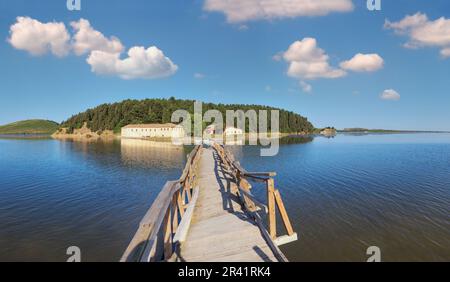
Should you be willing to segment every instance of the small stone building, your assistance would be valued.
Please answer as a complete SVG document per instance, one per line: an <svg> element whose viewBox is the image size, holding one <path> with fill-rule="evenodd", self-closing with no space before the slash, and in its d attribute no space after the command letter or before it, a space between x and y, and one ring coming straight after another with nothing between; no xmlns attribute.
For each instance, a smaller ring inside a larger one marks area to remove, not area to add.
<svg viewBox="0 0 450 282"><path fill-rule="evenodd" d="M121 137L124 138L177 138L184 137L185 133L183 127L170 123L165 124L130 124L121 128Z"/></svg>

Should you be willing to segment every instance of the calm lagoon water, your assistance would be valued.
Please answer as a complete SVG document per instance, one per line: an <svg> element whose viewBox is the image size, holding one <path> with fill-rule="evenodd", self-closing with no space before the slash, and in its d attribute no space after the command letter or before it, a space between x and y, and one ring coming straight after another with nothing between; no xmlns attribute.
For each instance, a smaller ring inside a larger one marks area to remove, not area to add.
<svg viewBox="0 0 450 282"><path fill-rule="evenodd" d="M332 139L318 137L305 143L300 140L290 140L281 146L279 154L271 158L260 158L258 147L249 146L233 148L244 167L251 171L277 171L276 185L280 190L291 220L300 237L298 241L282 247L290 261L365 261L367 246L379 246L383 261L450 261L450 134L383 134L360 136L340 135ZM42 140L0 139L0 261L63 261L67 260L66 249L70 246L81 247L83 261L117 261L137 228L139 222L166 181L178 178L184 166L185 158L190 148L179 148L163 145L156 146L144 141L119 141L108 143L83 143ZM253 192L261 199L265 199L264 188L255 185Z"/></svg>

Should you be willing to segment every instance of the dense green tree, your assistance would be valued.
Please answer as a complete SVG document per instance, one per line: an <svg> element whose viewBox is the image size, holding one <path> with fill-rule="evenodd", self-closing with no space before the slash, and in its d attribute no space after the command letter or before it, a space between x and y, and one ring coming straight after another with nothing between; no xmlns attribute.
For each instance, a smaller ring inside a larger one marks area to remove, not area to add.
<svg viewBox="0 0 450 282"><path fill-rule="evenodd" d="M120 131L120 128L128 124L157 123L167 123L171 121L171 116L174 111L178 109L183 109L191 113L192 122L194 122L193 116L194 104L194 100L180 100L173 97L167 99L124 100L118 103L100 105L95 108L86 110L85 112L77 114L62 123L61 127L66 127L70 133L77 128L81 128L85 122L92 131L109 130ZM223 104L203 103L203 113L211 109L215 109L221 112L226 122L225 115L227 110L242 110L245 112L249 110L254 110L258 113L259 110L267 110L269 119L268 124L270 130L270 110L279 110L280 131L284 133L313 132L314 128L307 118L293 112L266 106L256 105L228 104ZM246 130L248 130L248 120L246 123Z"/></svg>

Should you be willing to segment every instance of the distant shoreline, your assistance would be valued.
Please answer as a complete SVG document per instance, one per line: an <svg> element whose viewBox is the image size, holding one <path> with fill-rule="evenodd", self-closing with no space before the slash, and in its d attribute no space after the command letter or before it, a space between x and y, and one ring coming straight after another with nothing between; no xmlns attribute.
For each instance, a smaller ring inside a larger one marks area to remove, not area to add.
<svg viewBox="0 0 450 282"><path fill-rule="evenodd" d="M13 133L15 134L0 134L0 139L31 139L29 140L36 139L52 139L51 135L47 134L31 134L29 133L19 134Z"/></svg>
<svg viewBox="0 0 450 282"><path fill-rule="evenodd" d="M338 133L349 133L366 134L370 133L387 134L399 134L424 133L450 133L450 131L434 131L414 130L389 130L375 129L369 130L337 130Z"/></svg>

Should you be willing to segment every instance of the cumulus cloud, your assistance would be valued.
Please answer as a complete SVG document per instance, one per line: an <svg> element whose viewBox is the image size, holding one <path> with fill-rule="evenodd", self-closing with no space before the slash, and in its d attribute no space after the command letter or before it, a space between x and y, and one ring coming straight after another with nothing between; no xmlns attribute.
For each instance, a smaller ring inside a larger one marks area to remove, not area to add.
<svg viewBox="0 0 450 282"><path fill-rule="evenodd" d="M362 72L373 72L381 69L385 63L379 54L366 54L358 53L349 60L341 62L338 67L333 67L329 62L329 57L325 51L319 47L315 38L306 37L291 44L286 51L277 53L272 57L274 61L279 61L283 60L288 63L287 75L300 80L300 85L305 92L310 92L312 89L311 85L307 84L305 80L312 80L322 78L339 78L347 75L347 71Z"/></svg>
<svg viewBox="0 0 450 282"><path fill-rule="evenodd" d="M289 64L287 74L292 77L300 79L334 78L338 78L346 75L345 71L330 66L329 61L329 57L324 50L318 47L316 39L312 38L304 38L303 40L297 41L291 44L287 51L283 52L282 58Z"/></svg>
<svg viewBox="0 0 450 282"><path fill-rule="evenodd" d="M410 29L424 24L429 21L426 15L419 12L413 15L408 15L404 18L401 20L397 22L390 22L389 20L385 20L384 28L392 29L398 33L401 34Z"/></svg>
<svg viewBox="0 0 450 282"><path fill-rule="evenodd" d="M75 32L72 43L75 54L80 55L86 54L96 50L111 53L120 53L125 49L119 39L115 37L107 38L100 32L92 28L89 21L84 19L81 19L78 21L71 22L71 25Z"/></svg>
<svg viewBox="0 0 450 282"><path fill-rule="evenodd" d="M169 58L165 56L163 52L155 46L152 46L146 49L143 47L133 47L128 52L128 57L122 60L119 53L110 53L103 51L92 51L87 60L93 72L97 74L118 76L123 79L152 79L166 77L174 74L178 70L178 66L173 63Z"/></svg>
<svg viewBox="0 0 450 282"><path fill-rule="evenodd" d="M386 90L385 90L381 93L380 98L384 100L390 100L395 101L400 100L400 94L396 91L392 89L388 89Z"/></svg>
<svg viewBox="0 0 450 282"><path fill-rule="evenodd" d="M434 20L429 20L426 14L424 14L419 12L413 15L409 15L397 22L391 22L386 19L384 26L387 29L392 29L396 34L408 36L410 40L403 45L408 48L437 47L441 48L441 55L444 57L449 57L450 39L450 19L443 17Z"/></svg>
<svg viewBox="0 0 450 282"><path fill-rule="evenodd" d="M334 79L343 77L347 75L347 71L360 72L371 72L376 71L382 68L384 64L382 57L377 54L366 54L358 53L349 60L341 62L338 67L332 66L329 61L329 57L325 51L319 47L316 39L307 37L297 41L291 44L286 51L279 52L272 57L273 60L278 61L284 60L288 64L287 75L291 77L299 80L299 84L304 93L310 93L313 87L307 81L318 79Z"/></svg>
<svg viewBox="0 0 450 282"><path fill-rule="evenodd" d="M57 22L42 23L34 19L27 17L17 17L17 22L10 27L10 36L7 41L15 48L26 51L35 56L43 55L49 52L59 57L62 57L68 55L70 51L70 36L64 24Z"/></svg>
<svg viewBox="0 0 450 282"><path fill-rule="evenodd" d="M205 0L203 10L210 12L220 12L225 14L226 18L229 23L235 23L256 20L267 20L298 17L305 16L323 16L333 12L347 12L352 11L354 7L351 0L248 0L244 1L240 0Z"/></svg>
<svg viewBox="0 0 450 282"><path fill-rule="evenodd" d="M59 57L67 56L72 49L76 55L80 56L84 54L89 54L87 61L94 73L104 75L113 75L118 76L123 79L150 79L166 77L174 74L178 68L163 52L155 46L150 47L146 49L143 47L133 47L129 49L127 58L121 59L121 55L124 50L124 47L119 39L113 36L108 38L91 26L88 20L82 19L70 23L74 31L73 39L63 23L52 22L48 23L42 23L34 19L27 17L18 17L17 22L10 27L10 36L7 41L17 49L25 50L34 55L41 55L50 52Z"/></svg>
<svg viewBox="0 0 450 282"><path fill-rule="evenodd" d="M358 53L351 59L340 63L340 67L343 69L358 72L371 72L376 71L382 68L384 64L384 60L377 54L364 54Z"/></svg>

